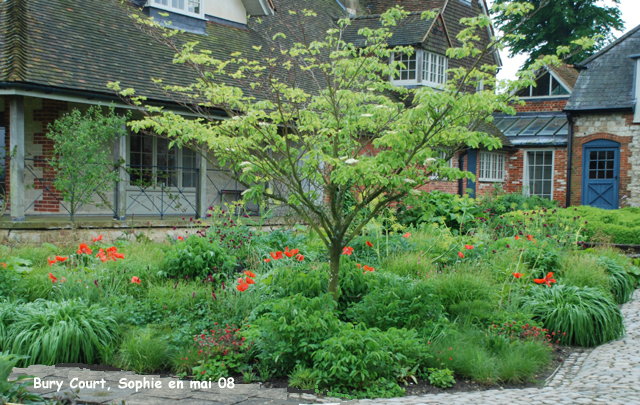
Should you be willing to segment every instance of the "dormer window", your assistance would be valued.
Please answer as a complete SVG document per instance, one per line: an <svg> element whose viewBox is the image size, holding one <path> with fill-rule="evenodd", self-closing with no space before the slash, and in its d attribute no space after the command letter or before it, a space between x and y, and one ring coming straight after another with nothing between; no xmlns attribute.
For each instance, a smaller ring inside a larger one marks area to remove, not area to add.
<svg viewBox="0 0 640 405"><path fill-rule="evenodd" d="M446 81L447 60L446 56L436 54L421 49L417 49L414 53L410 55L402 53L393 54L391 60L402 63L397 68L398 73L391 78L392 83L396 85L420 85L438 88L443 86Z"/></svg>
<svg viewBox="0 0 640 405"><path fill-rule="evenodd" d="M530 86L527 88L520 90L516 95L523 98L530 97L559 97L568 96L571 94L567 89L553 74L547 72L536 80L536 86Z"/></svg>
<svg viewBox="0 0 640 405"><path fill-rule="evenodd" d="M150 0L150 5L156 7L164 9L170 11L178 13L183 14L202 17L203 15L202 0Z"/></svg>

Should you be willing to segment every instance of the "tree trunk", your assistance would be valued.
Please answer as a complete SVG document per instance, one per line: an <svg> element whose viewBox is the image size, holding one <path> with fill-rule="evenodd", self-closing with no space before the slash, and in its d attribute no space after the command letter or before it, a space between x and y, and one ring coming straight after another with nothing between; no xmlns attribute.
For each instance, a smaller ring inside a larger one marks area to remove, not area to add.
<svg viewBox="0 0 640 405"><path fill-rule="evenodd" d="M340 266L340 261L342 253L341 244L333 242L329 250L330 258L330 275L328 289L328 293L333 295L334 300L338 299L337 293L339 280Z"/></svg>

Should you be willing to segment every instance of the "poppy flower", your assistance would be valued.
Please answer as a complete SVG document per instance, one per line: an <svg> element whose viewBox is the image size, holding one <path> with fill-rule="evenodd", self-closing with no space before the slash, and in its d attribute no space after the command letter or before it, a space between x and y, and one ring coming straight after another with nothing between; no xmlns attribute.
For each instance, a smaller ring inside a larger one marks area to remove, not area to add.
<svg viewBox="0 0 640 405"><path fill-rule="evenodd" d="M286 246L285 252L284 250L284 255L290 258L294 255L293 251L290 251L288 246L287 248Z"/></svg>
<svg viewBox="0 0 640 405"><path fill-rule="evenodd" d="M522 273L515 272L511 274L513 274L513 275L516 279L520 279L523 275Z"/></svg>
<svg viewBox="0 0 640 405"><path fill-rule="evenodd" d="M90 249L86 243L81 243L76 253L79 254L86 254L90 255L92 254L92 250Z"/></svg>
<svg viewBox="0 0 640 405"><path fill-rule="evenodd" d="M268 263L272 260L270 258L267 258L263 259L265 263Z"/></svg>
<svg viewBox="0 0 640 405"><path fill-rule="evenodd" d="M302 261L304 260L304 256L301 254L297 254L296 258L298 261Z"/></svg>
<svg viewBox="0 0 640 405"><path fill-rule="evenodd" d="M184 241L184 238L182 236L178 236L177 239L180 241Z"/></svg>
<svg viewBox="0 0 640 405"><path fill-rule="evenodd" d="M403 237L405 238L409 238L411 235L412 234L408 232L404 234Z"/></svg>
<svg viewBox="0 0 640 405"><path fill-rule="evenodd" d="M49 273L49 278L51 279L52 283L55 283L58 279L51 273Z"/></svg>
<svg viewBox="0 0 640 405"><path fill-rule="evenodd" d="M254 278L256 277L255 273L252 272L248 270L245 270L244 273L246 275L249 277Z"/></svg>
<svg viewBox="0 0 640 405"><path fill-rule="evenodd" d="M473 245L471 245L465 244L465 248L468 250L472 250L474 248Z"/></svg>
<svg viewBox="0 0 640 405"><path fill-rule="evenodd" d="M135 276L133 276L131 280L131 283L135 283L139 285L141 281L139 277Z"/></svg>
<svg viewBox="0 0 640 405"><path fill-rule="evenodd" d="M538 284L546 284L549 288L551 285L551 283L555 283L556 281L557 280L553 279L553 272L549 272L545 278L541 279L534 279L533 281Z"/></svg>
<svg viewBox="0 0 640 405"><path fill-rule="evenodd" d="M533 241L534 239L533 235L528 234L527 237L527 238L529 241Z"/></svg>
<svg viewBox="0 0 640 405"><path fill-rule="evenodd" d="M7 268L7 264L3 262L4 263L0 263L0 264L3 268Z"/></svg>
<svg viewBox="0 0 640 405"><path fill-rule="evenodd" d="M98 242L96 241L101 241L103 237L103 235L99 235L98 237L94 237L93 239L93 243Z"/></svg>
<svg viewBox="0 0 640 405"><path fill-rule="evenodd" d="M272 252L270 253L273 260L278 260L283 258L283 256L282 251L277 251L276 253Z"/></svg>
<svg viewBox="0 0 640 405"><path fill-rule="evenodd" d="M370 247L373 247L373 245L370 241L366 241L366 245Z"/></svg>
<svg viewBox="0 0 640 405"><path fill-rule="evenodd" d="M68 258L69 257L65 257L57 256L56 254L55 259L59 262L63 262L67 260Z"/></svg>
<svg viewBox="0 0 640 405"><path fill-rule="evenodd" d="M517 234L515 237L516 242L518 239L519 241L519 237Z"/></svg>
<svg viewBox="0 0 640 405"><path fill-rule="evenodd" d="M373 267L367 265L363 266L363 268L365 271L373 272L375 269Z"/></svg>
<svg viewBox="0 0 640 405"><path fill-rule="evenodd" d="M460 258L464 258L465 257L463 253L459 251L458 254L458 255Z"/></svg>
<svg viewBox="0 0 640 405"><path fill-rule="evenodd" d="M240 277L238 286L236 287L238 291L240 291L242 292L248 289L249 287L249 285L241 278ZM243 281L240 281L241 280Z"/></svg>
<svg viewBox="0 0 640 405"><path fill-rule="evenodd" d="M354 249L351 247L344 247L343 250L343 255L348 255L350 256L353 252Z"/></svg>
<svg viewBox="0 0 640 405"><path fill-rule="evenodd" d="M55 257L52 261L50 258L47 258L47 260L50 266L51 266L57 262L57 260Z"/></svg>
<svg viewBox="0 0 640 405"><path fill-rule="evenodd" d="M249 284L255 284L255 282L252 278L246 277L246 283Z"/></svg>
<svg viewBox="0 0 640 405"><path fill-rule="evenodd" d="M362 268L362 265L358 263L354 264L360 269Z"/></svg>
<svg viewBox="0 0 640 405"><path fill-rule="evenodd" d="M124 259L124 253L117 253L117 252L113 254L114 257L118 259Z"/></svg>

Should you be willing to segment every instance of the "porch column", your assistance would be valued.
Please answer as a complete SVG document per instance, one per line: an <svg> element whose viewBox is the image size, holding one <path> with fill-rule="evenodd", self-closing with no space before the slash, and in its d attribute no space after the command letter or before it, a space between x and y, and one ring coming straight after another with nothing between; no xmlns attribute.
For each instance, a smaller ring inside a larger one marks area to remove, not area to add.
<svg viewBox="0 0 640 405"><path fill-rule="evenodd" d="M207 213L208 208L207 193L207 160L202 155L208 153L204 147L197 155L196 160L196 165L199 170L198 175L198 179L196 191L196 218L205 218Z"/></svg>
<svg viewBox="0 0 640 405"><path fill-rule="evenodd" d="M24 183L25 161L25 128L24 105L24 97L20 96L12 96L10 102L10 148L9 152L10 158L10 215L12 221L25 221L25 187Z"/></svg>
<svg viewBox="0 0 640 405"><path fill-rule="evenodd" d="M127 137L124 136L116 140L115 144L114 157L116 162L119 162L118 171L118 180L116 184L115 195L115 219L120 220L126 220L126 209L127 205L126 190L127 173L125 165L126 163L126 151ZM126 124L122 128L127 132Z"/></svg>

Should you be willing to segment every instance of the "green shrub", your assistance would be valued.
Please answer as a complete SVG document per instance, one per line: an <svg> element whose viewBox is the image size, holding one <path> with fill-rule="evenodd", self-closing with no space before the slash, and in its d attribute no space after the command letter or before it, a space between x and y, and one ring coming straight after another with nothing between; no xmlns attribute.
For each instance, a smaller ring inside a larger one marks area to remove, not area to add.
<svg viewBox="0 0 640 405"><path fill-rule="evenodd" d="M608 293L611 289L608 275L602 265L598 264L597 257L588 254L568 253L563 255L560 261L560 267L557 275L561 283L578 287L586 287L597 288Z"/></svg>
<svg viewBox="0 0 640 405"><path fill-rule="evenodd" d="M317 385L317 379L316 374L313 369L302 367L301 365L297 365L289 376L289 386L295 388L306 390L313 390Z"/></svg>
<svg viewBox="0 0 640 405"><path fill-rule="evenodd" d="M443 369L429 368L428 371L428 379L431 385L441 388L448 388L452 387L455 382L453 375L453 371L447 368Z"/></svg>
<svg viewBox="0 0 640 405"><path fill-rule="evenodd" d="M271 301L257 308L251 316L256 320L251 320L251 331L247 337L256 341L256 347L258 355L263 361L268 362L278 375L287 375L298 363L309 368L312 364L311 357L315 351L321 347L322 342L339 331L341 324L336 315L336 302L328 295L310 298L299 295Z"/></svg>
<svg viewBox="0 0 640 405"><path fill-rule="evenodd" d="M474 274L470 272L449 272L439 274L430 281L435 287L448 313L455 304L459 304L463 302L469 302L480 301L491 302L495 296L495 288L490 279L485 275L479 272Z"/></svg>
<svg viewBox="0 0 640 405"><path fill-rule="evenodd" d="M22 362L25 366L36 364L52 365L59 363L78 363L93 364L99 360L98 351L100 347L108 345L117 339L118 331L118 325L107 309L95 305L87 306L83 301L68 301L56 302L37 300L36 302L14 306L15 313L11 317L8 324L4 323L5 331L4 336L0 344L1 350L9 350L14 354L30 356Z"/></svg>
<svg viewBox="0 0 640 405"><path fill-rule="evenodd" d="M438 298L436 290L432 286L406 278L399 278L393 284L385 288L376 288L366 294L362 300L347 310L347 316L355 322L362 322L368 327L375 327L384 331L390 328L425 329L433 329L433 325L444 317L443 313L444 309Z"/></svg>
<svg viewBox="0 0 640 405"><path fill-rule="evenodd" d="M531 210L543 208L552 209L558 206L557 201L544 199L537 196L528 196L521 192L509 193L505 193L497 188L492 194L488 194L480 199L478 203L479 209L495 215L501 215L511 211L526 210Z"/></svg>
<svg viewBox="0 0 640 405"><path fill-rule="evenodd" d="M608 278L610 287L617 304L623 304L630 300L635 289L633 278L626 270L623 266L614 259L602 256L597 259L597 263L601 266L605 268L608 274Z"/></svg>
<svg viewBox="0 0 640 405"><path fill-rule="evenodd" d="M187 277L190 279L204 279L210 275L218 281L223 281L232 274L236 264L236 258L231 256L216 242L205 237L191 236L182 241L177 242L168 249L165 255L163 267L168 276L182 278Z"/></svg>
<svg viewBox="0 0 640 405"><path fill-rule="evenodd" d="M9 403L32 404L41 404L45 403L44 399L37 393L28 392L27 387L34 384L30 380L31 376L20 375L15 381L8 381L8 378L13 369L20 361L25 359L25 356L19 356L5 352L0 352L0 403L5 404Z"/></svg>
<svg viewBox="0 0 640 405"><path fill-rule="evenodd" d="M418 373L418 369L426 364L428 357L426 349L419 339L415 331L393 328L383 332L376 328L367 329L364 325L353 326L348 324L341 329L339 334L324 341L319 349L313 354L314 365L321 387L328 387L332 390L351 390L362 391L375 386L383 386L390 382L395 382L404 378L410 378ZM390 394L395 394L394 390L390 390Z"/></svg>
<svg viewBox="0 0 640 405"><path fill-rule="evenodd" d="M452 194L435 191L427 193L421 193L417 196L411 196L397 206L397 218L401 224L417 226L424 223L441 223L452 229L458 230L463 223L471 223L474 217L482 212L473 199Z"/></svg>
<svg viewBox="0 0 640 405"><path fill-rule="evenodd" d="M123 340L117 355L116 362L117 366L127 370L134 371L139 374L146 373L148 374L165 369L168 364L170 359L168 346L166 341L154 335L150 329L133 329Z"/></svg>
<svg viewBox="0 0 640 405"><path fill-rule="evenodd" d="M530 288L528 297L523 304L523 308L528 311L550 331L559 331L564 334L562 339L565 343L588 347L596 346L618 338L624 333L623 317L620 310L610 295L598 289L590 288L581 288L565 285L556 285L551 288L544 287Z"/></svg>

